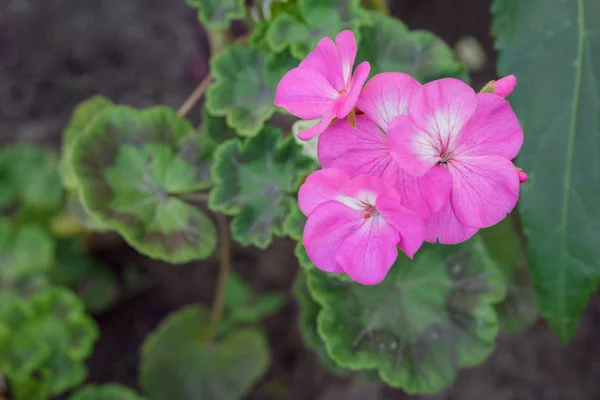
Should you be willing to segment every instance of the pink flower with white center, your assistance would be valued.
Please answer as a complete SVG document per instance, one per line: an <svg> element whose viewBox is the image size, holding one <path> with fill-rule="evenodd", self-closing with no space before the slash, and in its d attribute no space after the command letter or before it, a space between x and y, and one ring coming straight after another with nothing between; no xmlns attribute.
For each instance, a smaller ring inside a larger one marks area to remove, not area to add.
<svg viewBox="0 0 600 400"><path fill-rule="evenodd" d="M410 97L421 88L421 84L408 75L401 73L381 73L372 78L363 89L356 105L365 114L356 116L356 126L354 130L346 120L337 121L320 135L318 146L318 157L324 168L339 168L352 177L362 174L366 174L381 177L399 192L404 206L427 218L440 211L448 201L452 184L451 177L444 171L434 168L423 176L415 177L403 171L401 160L393 159L388 147L388 142L394 133L388 129L388 125L395 117L406 114Z"/></svg>
<svg viewBox="0 0 600 400"><path fill-rule="evenodd" d="M402 206L399 194L382 180L374 176L361 175L352 179L342 171L335 169L322 169L311 174L300 188L298 197L300 209L308 218L303 235L303 242L309 257L319 269L334 273L346 273L357 282L367 285L373 285L382 281L398 256L398 245L411 259L423 243L425 235L425 224L421 217Z"/></svg>
<svg viewBox="0 0 600 400"><path fill-rule="evenodd" d="M303 140L308 140L324 131L335 118L344 119L354 108L361 90L370 72L370 63L362 62L353 74L352 71L357 51L357 46L354 34L350 31L346 30L338 34L335 43L329 38L322 39L311 53L302 61L298 67L291 70L281 80L276 91L275 104L300 118L309 120L321 118L320 122L313 127L300 133L298 137Z"/></svg>
<svg viewBox="0 0 600 400"><path fill-rule="evenodd" d="M520 179L518 171L511 161L517 154L523 142L523 133L518 121L508 102L499 95L488 93L476 94L469 86L459 80L447 78L428 83L418 90L410 100L407 116L398 116L388 127L390 149L394 158L400 162L405 171L415 176L423 176L435 168L452 178L452 188L449 202L439 215L429 221L427 240L434 241L436 237L441 243L452 244L465 240L475 233L477 229L491 226L502 220L514 207L518 199Z"/></svg>

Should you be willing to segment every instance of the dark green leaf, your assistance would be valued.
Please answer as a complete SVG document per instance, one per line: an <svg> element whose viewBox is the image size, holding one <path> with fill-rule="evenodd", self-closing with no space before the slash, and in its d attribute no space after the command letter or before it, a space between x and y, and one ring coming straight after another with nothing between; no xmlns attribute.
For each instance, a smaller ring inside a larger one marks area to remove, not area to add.
<svg viewBox="0 0 600 400"><path fill-rule="evenodd" d="M276 108L274 104L276 87L285 73L295 66L296 62L286 53L278 54L272 54L266 51L254 48L249 48L239 45L233 45L214 57L211 62L212 70L215 76L215 81L208 89L206 95L206 108L212 114L226 117L227 124L243 136L255 136L261 129L265 121L272 116Z"/></svg>
<svg viewBox="0 0 600 400"><path fill-rule="evenodd" d="M374 12L369 12L373 22L372 26L366 26L360 29L362 40L359 46L359 51L357 55L357 61L369 61L371 65L371 76L383 72L405 72L423 83L433 80L446 77L453 77L468 81L467 70L462 64L455 60L451 49L440 39L431 33L424 31L409 31L403 23L394 17L384 15Z"/></svg>
<svg viewBox="0 0 600 400"><path fill-rule="evenodd" d="M231 226L233 237L243 245L252 244L265 249L271 242L273 234L282 236L284 220L291 210L300 175L314 167L313 161L301 154L301 148L295 143L293 138L281 139L282 133L277 129L266 127L259 134L243 143L239 140L231 140L220 146L215 155L215 163L212 170L213 178L217 185L210 193L209 206L214 210L235 216Z"/></svg>
<svg viewBox="0 0 600 400"><path fill-rule="evenodd" d="M499 324L493 305L504 297L503 280L479 241L475 240L463 245L447 248L428 246L420 251L413 262L401 255L381 285L367 286L331 278L315 269L308 271L309 288L315 300L323 307L318 319L319 333L325 342L328 353L338 364L350 369L378 369L381 379L393 387L399 387L410 393L427 393L439 391L453 383L458 368L475 366L485 360L493 350Z"/></svg>
<svg viewBox="0 0 600 400"><path fill-rule="evenodd" d="M231 21L237 19L241 19L245 17L246 13L245 0L187 0L188 4L191 6L199 9L198 14L199 19L208 29L224 29L228 28Z"/></svg>
<svg viewBox="0 0 600 400"><path fill-rule="evenodd" d="M519 1L496 0L494 6L496 45L499 50L499 75L515 74L520 83L509 98L525 132L525 139L518 163L529 175L529 180L522 186L520 209L529 247L529 266L539 298L541 312L561 340L568 341L576 329L579 317L591 293L596 290L600 277L600 206L600 122L597 115L600 105L600 82L598 75L600 48L600 37L592 32L600 16L600 3L594 0L541 0Z"/></svg>
<svg viewBox="0 0 600 400"><path fill-rule="evenodd" d="M360 0L297 0L297 12L282 12L277 14L271 22L266 36L267 42L272 49L278 52L290 47L293 56L299 59L304 58L324 36L333 38L344 29L348 29L357 33L359 27L371 23L368 14L360 8Z"/></svg>
<svg viewBox="0 0 600 400"><path fill-rule="evenodd" d="M81 389L71 396L70 395L69 400L146 400L127 387L116 384L106 384L104 385L88 385Z"/></svg>
<svg viewBox="0 0 600 400"><path fill-rule="evenodd" d="M139 382L144 392L154 400L193 399L228 400L241 398L266 371L269 361L269 350L264 336L261 331L254 329L241 329L216 340L209 340L208 336L211 332L207 311L199 307L188 307L169 316L154 333L148 336L143 346Z"/></svg>
<svg viewBox="0 0 600 400"><path fill-rule="evenodd" d="M107 226L118 231L137 250L149 256L174 263L180 263L209 256L214 250L216 243L215 227L198 206L199 191L211 185L209 173L210 161L203 158L199 140L190 124L169 108L156 107L140 111L127 107L119 106L103 111L96 117L83 136L77 141L72 156L73 170L79 182L81 198L86 208Z"/></svg>

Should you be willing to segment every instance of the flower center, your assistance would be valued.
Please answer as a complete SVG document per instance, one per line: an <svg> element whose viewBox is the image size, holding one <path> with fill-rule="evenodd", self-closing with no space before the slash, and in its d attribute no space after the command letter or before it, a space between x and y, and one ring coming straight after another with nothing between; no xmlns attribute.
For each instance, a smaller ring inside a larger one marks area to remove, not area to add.
<svg viewBox="0 0 600 400"><path fill-rule="evenodd" d="M346 88L342 88L342 89L338 91L338 95L340 95L340 96L345 94L347 93L347 89Z"/></svg>
<svg viewBox="0 0 600 400"><path fill-rule="evenodd" d="M450 154L447 152L442 152L442 153L440 156L440 161L437 163L444 165L446 165L450 158L451 158L451 154Z"/></svg>
<svg viewBox="0 0 600 400"><path fill-rule="evenodd" d="M365 204L364 211L365 211L363 217L365 220L370 218L379 214L374 206L373 206L369 204Z"/></svg>

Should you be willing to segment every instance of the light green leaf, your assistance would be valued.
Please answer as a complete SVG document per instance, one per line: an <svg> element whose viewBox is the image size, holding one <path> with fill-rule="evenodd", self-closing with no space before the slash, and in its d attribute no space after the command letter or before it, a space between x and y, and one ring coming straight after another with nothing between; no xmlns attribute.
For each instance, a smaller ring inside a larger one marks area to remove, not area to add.
<svg viewBox="0 0 600 400"><path fill-rule="evenodd" d="M468 74L466 69L462 64L455 60L451 49L439 38L429 32L423 31L409 31L403 23L394 17L383 15L372 11L368 13L373 21L372 26L366 26L360 29L362 38L357 56L357 61L369 61L371 65L371 76L383 72L405 72L423 83L446 77L453 77L468 81Z"/></svg>
<svg viewBox="0 0 600 400"><path fill-rule="evenodd" d="M216 234L214 225L200 209L198 202L200 196L199 191L211 185L209 170L211 162L203 157L198 137L189 123L176 115L174 111L165 107L155 107L140 111L128 107L120 106L103 111L96 117L83 136L77 141L72 155L73 171L78 181L82 200L85 207L108 227L116 230L134 247L143 254L173 263L180 263L207 257L213 252L216 244Z"/></svg>
<svg viewBox="0 0 600 400"><path fill-rule="evenodd" d="M132 390L124 386L116 384L107 384L103 385L87 385L68 398L70 400L144 400L146 399L140 396Z"/></svg>
<svg viewBox="0 0 600 400"><path fill-rule="evenodd" d="M509 216L495 226L486 229L480 230L479 234L490 256L495 262L504 278L507 291L506 298L495 306L498 315L501 330L511 333L515 333L527 328L535 322L538 316L538 302L530 275L528 271L524 245L521 238L516 231L513 219Z"/></svg>
<svg viewBox="0 0 600 400"><path fill-rule="evenodd" d="M266 35L267 42L272 49L278 52L290 47L292 55L299 59L304 58L317 44L324 37L334 38L338 33L346 29L351 30L358 34L358 28L371 23L367 13L360 8L360 0L298 0L296 13L291 11L278 13L272 20Z"/></svg>
<svg viewBox="0 0 600 400"><path fill-rule="evenodd" d="M215 81L208 89L206 95L206 108L212 114L226 117L227 125L233 128L242 136L255 136L261 129L265 121L272 116L276 108L274 104L276 87L284 74L294 67L296 63L287 53L273 54L266 51L254 48L249 48L239 45L233 45L211 59L211 68L215 77Z"/></svg>
<svg viewBox="0 0 600 400"><path fill-rule="evenodd" d="M157 330L148 336L143 346L139 380L140 385L144 392L154 400L193 399L220 400L241 399L266 371L269 361L269 350L264 335L258 329L239 329L224 337L213 340L208 339L211 330L206 310L199 307L187 307L171 315L161 324Z"/></svg>
<svg viewBox="0 0 600 400"><path fill-rule="evenodd" d="M600 122L597 115L600 105L600 82L598 78L600 47L600 37L593 32L600 16L600 3L594 0L541 0L519 1L495 0L493 8L495 22L493 31L497 38L496 45L499 51L499 75L515 74L520 83L509 98L525 132L525 141L517 162L530 176L522 188L520 207L525 232L528 236L529 266L539 298L541 313L561 340L568 341L574 333L581 313L591 293L596 290L600 277L600 206Z"/></svg>
<svg viewBox="0 0 600 400"><path fill-rule="evenodd" d="M112 101L102 96L95 96L80 103L74 110L70 121L63 134L63 138L60 165L60 169L64 186L71 190L76 189L76 181L71 170L71 166L70 159L74 144L79 137L83 134L86 128L99 112L115 105Z"/></svg>
<svg viewBox="0 0 600 400"><path fill-rule="evenodd" d="M245 0L187 0L187 3L191 6L199 9L198 14L199 19L208 29L224 29L228 28L231 21L237 19L244 19L246 14Z"/></svg>
<svg viewBox="0 0 600 400"><path fill-rule="evenodd" d="M209 205L211 209L235 216L231 224L232 236L243 245L251 244L264 249L271 243L273 235L283 235L283 224L295 201L295 192L298 188L301 174L313 169L314 165L311 159L301 154L302 148L295 143L293 138L281 139L282 133L277 129L266 127L259 134L243 143L239 140L230 140L221 145L215 155L215 163L212 170L213 179L218 184L210 193Z"/></svg>
<svg viewBox="0 0 600 400"><path fill-rule="evenodd" d="M340 365L350 369L377 369L382 380L391 386L401 388L409 393L430 393L439 391L451 384L455 378L458 368L474 366L484 361L492 352L498 328L497 318L493 305L504 297L503 280L479 241L475 240L466 244L450 248L430 245L421 250L412 262L401 255L382 283L375 286L366 286L331 278L315 269L308 270L308 284L313 297L323 307L318 317L318 328L330 356Z"/></svg>

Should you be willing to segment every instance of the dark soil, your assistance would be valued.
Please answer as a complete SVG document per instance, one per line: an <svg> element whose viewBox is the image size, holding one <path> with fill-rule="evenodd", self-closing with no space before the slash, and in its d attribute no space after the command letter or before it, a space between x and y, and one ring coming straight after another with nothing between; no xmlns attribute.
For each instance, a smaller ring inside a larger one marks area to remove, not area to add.
<svg viewBox="0 0 600 400"><path fill-rule="evenodd" d="M59 149L61 133L74 106L91 95L102 94L117 102L140 107L156 104L178 107L207 71L207 45L202 29L195 21L195 12L186 6L184 0L0 0L0 144L12 141L32 141ZM582 320L577 334L571 345L563 346L541 322L526 332L514 336L500 335L496 352L483 366L461 373L453 388L442 394L420 398L444 400L600 400L600 297L594 296ZM96 256L110 265L121 276L132 269L140 272L142 287L133 295L125 298L112 310L97 317L102 336L89 363L90 382L120 382L135 388L139 347L145 336L170 312L186 304L210 303L217 271L216 260L173 266L144 258L122 243L108 249L100 246L94 250ZM293 243L278 239L267 252L236 247L233 257L235 270L242 274L256 290L281 291L288 294L288 303L282 311L264 322L273 354L270 372L247 398L258 400L279 399L304 400L401 399L410 398L401 392L355 379L338 379L329 374L303 345L296 328L296 307L289 291L298 266L293 254ZM490 35L489 0L392 0L392 11L412 29L429 29L452 45L464 35L475 36L486 50L487 62L482 71L473 74L473 86L479 86L494 77L495 56Z"/></svg>

